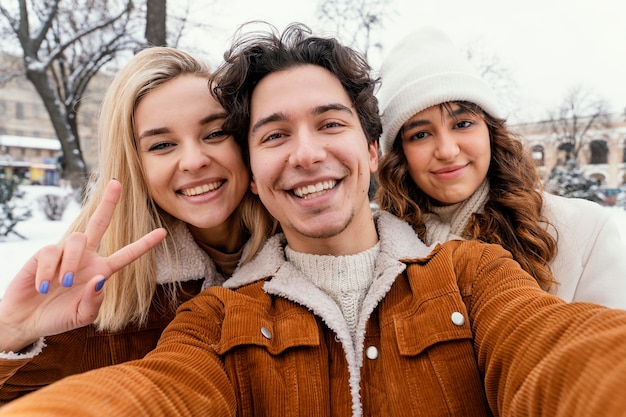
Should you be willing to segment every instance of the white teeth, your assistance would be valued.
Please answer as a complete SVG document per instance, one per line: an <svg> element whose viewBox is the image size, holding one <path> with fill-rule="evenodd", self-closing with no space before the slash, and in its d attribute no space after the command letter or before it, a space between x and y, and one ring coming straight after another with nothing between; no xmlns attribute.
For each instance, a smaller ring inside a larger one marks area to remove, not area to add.
<svg viewBox="0 0 626 417"><path fill-rule="evenodd" d="M338 182L335 180L327 180L319 183L301 187L294 189L293 193L300 198L309 199L316 197L322 194L327 190L334 188Z"/></svg>
<svg viewBox="0 0 626 417"><path fill-rule="evenodd" d="M184 189L180 190L180 193L186 196L194 196L198 195L203 194L216 189L220 187L223 183L223 181L219 181L208 184L204 184L200 186Z"/></svg>

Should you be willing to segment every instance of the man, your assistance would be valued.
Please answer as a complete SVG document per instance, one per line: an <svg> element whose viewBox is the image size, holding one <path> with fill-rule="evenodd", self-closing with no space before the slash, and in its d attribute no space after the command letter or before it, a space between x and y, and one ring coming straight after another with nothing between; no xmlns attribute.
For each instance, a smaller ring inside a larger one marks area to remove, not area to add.
<svg viewBox="0 0 626 417"><path fill-rule="evenodd" d="M291 26L281 36L256 34L234 45L217 77L217 95L231 116L224 128L247 140L253 178L251 186L285 232L270 239L255 260L239 269L227 283L228 288L210 288L183 306L154 351L138 361L69 378L7 406L0 415L240 415L297 416L516 415L623 415L626 401L613 392L626 384L626 313L589 304L571 305L545 293L500 247L471 242L451 242L433 249L421 243L408 225L383 211L372 215L367 197L369 175L377 168L377 143L380 127L368 66L357 54L332 39L312 38L303 27Z"/></svg>

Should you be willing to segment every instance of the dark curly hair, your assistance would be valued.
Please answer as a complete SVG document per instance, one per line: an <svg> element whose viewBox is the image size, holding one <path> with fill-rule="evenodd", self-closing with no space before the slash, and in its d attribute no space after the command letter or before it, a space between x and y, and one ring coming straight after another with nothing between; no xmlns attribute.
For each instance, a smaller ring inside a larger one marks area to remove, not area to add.
<svg viewBox="0 0 626 417"><path fill-rule="evenodd" d="M265 23L270 30L263 32L253 32L241 34L224 56L224 62L214 73L212 82L214 95L228 113L223 128L241 142L245 160L249 161L247 138L250 121L250 101L252 93L259 81L269 74L303 65L315 65L327 69L337 77L352 101L369 144L377 143L382 131L381 121L378 110L378 103L374 93L379 80L371 77L371 69L365 58L358 52L341 44L334 38L315 37L307 26L297 23L290 24L281 35L269 24Z"/></svg>
<svg viewBox="0 0 626 417"><path fill-rule="evenodd" d="M464 110L483 119L487 125L489 131L491 151L490 165L487 175L490 187L489 195L482 214L474 212L464 232L464 237L468 239L478 239L485 242L499 244L509 251L526 272L531 274L544 289L548 289L556 282L550 271L549 264L556 255L556 241L547 230L548 220L542 214L543 199L541 194L542 186L540 178L531 156L524 150L519 137L507 128L505 120L492 117L475 104L461 101L455 103ZM380 207L409 222L421 238L425 239L426 227L422 218L423 212L429 209L431 202L429 196L419 189L408 172L408 165L398 134L395 140L391 151L382 157L379 165L378 178L380 186L376 194L376 199ZM452 118L451 102L439 104L440 109L449 113Z"/></svg>

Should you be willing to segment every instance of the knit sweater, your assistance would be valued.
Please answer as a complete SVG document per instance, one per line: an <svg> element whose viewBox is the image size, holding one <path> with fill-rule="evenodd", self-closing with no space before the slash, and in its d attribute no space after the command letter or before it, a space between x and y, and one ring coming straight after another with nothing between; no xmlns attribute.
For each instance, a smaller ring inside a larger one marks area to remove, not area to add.
<svg viewBox="0 0 626 417"><path fill-rule="evenodd" d="M342 256L326 256L302 253L293 251L287 246L285 250L286 258L319 288L331 297L338 305L349 328L354 343L356 335L358 317L360 313L363 301L375 276L374 272L376 259L380 250L381 245L377 244L371 248L358 254Z"/></svg>

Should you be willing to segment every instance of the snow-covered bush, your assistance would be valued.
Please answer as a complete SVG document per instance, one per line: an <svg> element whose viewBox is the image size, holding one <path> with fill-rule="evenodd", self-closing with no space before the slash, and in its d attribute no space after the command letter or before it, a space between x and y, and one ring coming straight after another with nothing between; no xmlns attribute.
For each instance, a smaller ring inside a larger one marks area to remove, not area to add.
<svg viewBox="0 0 626 417"><path fill-rule="evenodd" d="M21 222L30 218L32 214L31 210L23 200L24 192L19 187L20 179L16 177L8 177L4 172L0 172L0 239L4 239L11 233L18 236L23 239L27 239L14 230L16 225Z"/></svg>
<svg viewBox="0 0 626 417"><path fill-rule="evenodd" d="M54 221L58 221L62 220L65 211L72 198L72 193L66 194L49 194L41 195L37 200L45 215L48 220Z"/></svg>
<svg viewBox="0 0 626 417"><path fill-rule="evenodd" d="M569 160L562 166L555 166L551 171L548 179L545 184L546 191L552 194L572 198L581 198L596 202L602 202L603 200L598 194L599 180L585 176L582 170L576 167L576 160Z"/></svg>

